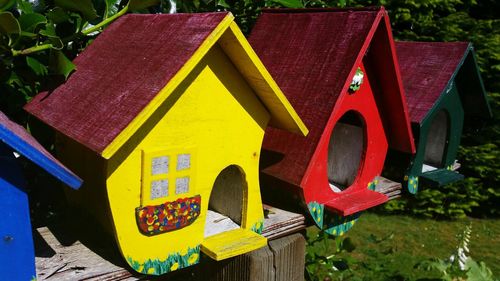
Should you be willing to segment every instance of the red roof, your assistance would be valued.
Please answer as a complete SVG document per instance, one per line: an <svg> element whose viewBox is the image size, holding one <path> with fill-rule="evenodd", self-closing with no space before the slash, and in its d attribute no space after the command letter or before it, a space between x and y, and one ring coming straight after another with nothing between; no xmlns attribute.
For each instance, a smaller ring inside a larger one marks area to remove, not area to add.
<svg viewBox="0 0 500 281"><path fill-rule="evenodd" d="M24 107L27 111L64 134L98 153L102 152L116 137L160 91L179 70L224 18L228 13L206 13L202 14L149 15L132 14L123 16L111 25L89 46L74 61L78 70L66 82L51 93L44 92L38 95Z"/></svg>
<svg viewBox="0 0 500 281"><path fill-rule="evenodd" d="M454 75L466 54L469 44L465 42L396 42L397 53L400 65L400 69L406 94L411 122L420 123L425 117L438 99L445 90L449 82Z"/></svg>
<svg viewBox="0 0 500 281"><path fill-rule="evenodd" d="M296 185L300 185L337 100L342 92L348 85L357 65L361 60L382 17L387 16L384 8L368 8L364 9L284 10L265 10L258 20L249 38L250 43L299 115L310 130L309 135L305 138L272 128L267 128L263 148L283 154L284 160L264 170L265 172ZM398 118L392 118L388 122L401 122L399 128L392 131L401 130L406 142L402 147L410 152L414 148L408 121L402 108L397 114ZM399 90L393 93L398 96L390 96L399 101L404 108L402 94ZM386 104L385 111L390 111L392 104ZM381 40L387 40L382 35ZM393 39L390 34L387 38Z"/></svg>

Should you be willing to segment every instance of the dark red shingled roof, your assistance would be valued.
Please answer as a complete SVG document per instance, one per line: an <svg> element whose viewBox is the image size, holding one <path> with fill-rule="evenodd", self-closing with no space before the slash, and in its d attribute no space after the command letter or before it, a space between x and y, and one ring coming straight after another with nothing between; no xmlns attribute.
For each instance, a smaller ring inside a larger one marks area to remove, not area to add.
<svg viewBox="0 0 500 281"><path fill-rule="evenodd" d="M77 69L67 82L51 93L44 92L36 96L25 108L29 112L57 130L100 154L156 95L179 70L223 19L228 13L206 13L200 14L149 15L132 14L123 16L111 25L89 46L74 61Z"/></svg>
<svg viewBox="0 0 500 281"><path fill-rule="evenodd" d="M410 118L412 122L419 123L423 120L443 92L464 58L470 43L462 42L396 42L396 48L400 66L400 70L406 94Z"/></svg>
<svg viewBox="0 0 500 281"><path fill-rule="evenodd" d="M249 37L250 43L301 118L309 129L309 134L305 138L277 129L267 128L264 143L264 147L284 154L285 159L269 168L272 174L295 184L299 185L331 114L334 106L351 72L378 14L381 9L367 9L354 12L350 10L303 11L299 13L280 13L280 11L265 11L259 18ZM307 99L299 98L305 95L309 95ZM280 140L286 139L286 144Z"/></svg>

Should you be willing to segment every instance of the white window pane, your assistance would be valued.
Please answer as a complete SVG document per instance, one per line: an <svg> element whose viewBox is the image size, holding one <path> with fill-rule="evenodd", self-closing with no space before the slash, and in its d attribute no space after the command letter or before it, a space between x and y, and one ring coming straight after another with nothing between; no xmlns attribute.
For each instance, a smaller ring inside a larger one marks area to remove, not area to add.
<svg viewBox="0 0 500 281"><path fill-rule="evenodd" d="M150 199L152 200L168 196L168 179L164 179L162 180L155 180L151 182Z"/></svg>
<svg viewBox="0 0 500 281"><path fill-rule="evenodd" d="M163 156L159 157L156 157L152 159L152 165L151 172L152 170L152 175L163 174L167 174L169 170L169 157L167 156Z"/></svg>
<svg viewBox="0 0 500 281"><path fill-rule="evenodd" d="M189 169L190 167L190 154L179 154L177 157L177 168L178 172L180 170Z"/></svg>
<svg viewBox="0 0 500 281"><path fill-rule="evenodd" d="M189 192L189 177L182 177L176 179L176 194L181 194Z"/></svg>

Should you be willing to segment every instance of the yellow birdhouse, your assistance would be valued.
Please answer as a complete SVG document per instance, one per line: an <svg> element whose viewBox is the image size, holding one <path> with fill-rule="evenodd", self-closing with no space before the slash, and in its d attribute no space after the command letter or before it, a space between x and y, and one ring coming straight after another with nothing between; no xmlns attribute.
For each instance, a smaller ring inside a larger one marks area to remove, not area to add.
<svg viewBox="0 0 500 281"><path fill-rule="evenodd" d="M305 135L306 128L252 49L235 23L231 13L208 13L202 14L144 15L126 15L108 27L75 61L78 70L65 83L51 93L40 93L24 108L57 131L57 151L61 160L86 181L79 192L68 192L69 202L90 212L115 235L121 253L132 268L141 273L158 275L198 263L201 251L216 260L232 257L264 246L267 240L258 234L262 230L263 214L259 186L259 156L265 130L268 125Z"/></svg>

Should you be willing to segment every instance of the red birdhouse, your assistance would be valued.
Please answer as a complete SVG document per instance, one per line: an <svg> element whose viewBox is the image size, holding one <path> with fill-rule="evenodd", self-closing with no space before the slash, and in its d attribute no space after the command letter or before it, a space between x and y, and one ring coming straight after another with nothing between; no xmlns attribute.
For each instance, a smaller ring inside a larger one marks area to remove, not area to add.
<svg viewBox="0 0 500 281"><path fill-rule="evenodd" d="M414 153L415 149L398 67L389 19L384 7L357 9L267 10L260 16L250 36L249 41L285 94L310 130L308 137L296 136L281 130L266 129L261 164L261 177L263 193L268 194L270 189L285 189L299 195L319 227L334 235L340 235L351 227L360 212L388 201L388 196L373 190L376 183L375 178L381 174L388 147L408 153Z"/></svg>

